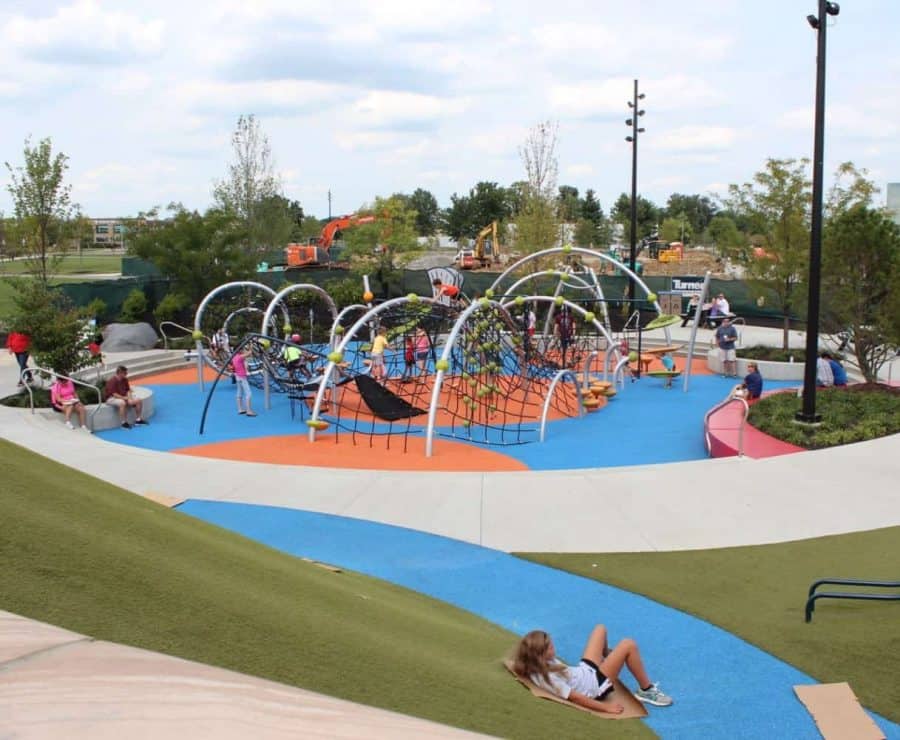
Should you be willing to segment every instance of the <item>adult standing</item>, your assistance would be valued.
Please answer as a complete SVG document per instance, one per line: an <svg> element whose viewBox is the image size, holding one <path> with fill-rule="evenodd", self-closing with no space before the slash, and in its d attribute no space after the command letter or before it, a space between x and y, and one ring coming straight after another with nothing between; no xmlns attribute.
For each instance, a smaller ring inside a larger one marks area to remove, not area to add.
<svg viewBox="0 0 900 740"><path fill-rule="evenodd" d="M19 367L20 374L17 386L21 387L24 382L31 382L31 374L27 369L27 364L29 356L30 344L30 336L23 332L13 331L7 336L6 346L10 354L14 354Z"/></svg>
<svg viewBox="0 0 900 740"><path fill-rule="evenodd" d="M723 372L726 377L737 377L737 369L735 345L738 337L736 329L731 323L730 318L726 316L722 320L722 324L716 330L715 335L723 366Z"/></svg>
<svg viewBox="0 0 900 740"><path fill-rule="evenodd" d="M142 400L135 397L127 377L127 367L119 365L116 370L115 374L107 380L104 395L107 403L117 408L121 426L127 430L133 427L127 420L128 408L134 408L136 416L134 424L145 425L149 423L142 418Z"/></svg>

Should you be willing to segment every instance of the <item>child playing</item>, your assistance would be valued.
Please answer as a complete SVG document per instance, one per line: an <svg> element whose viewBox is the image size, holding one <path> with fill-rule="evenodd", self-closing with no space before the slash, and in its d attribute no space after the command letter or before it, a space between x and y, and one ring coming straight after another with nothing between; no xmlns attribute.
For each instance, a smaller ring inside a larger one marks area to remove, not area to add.
<svg viewBox="0 0 900 740"><path fill-rule="evenodd" d="M414 340L411 335L406 335L404 342L404 358L405 366L403 378L404 383L412 379L416 365L416 349Z"/></svg>
<svg viewBox="0 0 900 740"><path fill-rule="evenodd" d="M236 385L236 399L238 414L253 417L258 415L252 410L251 403L251 392L248 377L248 373L246 365L246 361L252 354L252 348L248 345L244 350L238 353L233 357L232 362L233 373Z"/></svg>
<svg viewBox="0 0 900 740"><path fill-rule="evenodd" d="M665 388L671 388L673 384L674 374L676 367L674 359L670 353L666 352L661 357L661 361L666 371L672 373L666 377Z"/></svg>
<svg viewBox="0 0 900 740"><path fill-rule="evenodd" d="M371 353L371 374L374 379L383 381L386 377L384 353L389 346L387 335L387 328L382 326L378 330L377 335L373 341Z"/></svg>
<svg viewBox="0 0 900 740"><path fill-rule="evenodd" d="M416 329L415 348L415 359L420 373L423 377L426 373L427 362L430 349L430 341L428 336L424 329L420 327Z"/></svg>

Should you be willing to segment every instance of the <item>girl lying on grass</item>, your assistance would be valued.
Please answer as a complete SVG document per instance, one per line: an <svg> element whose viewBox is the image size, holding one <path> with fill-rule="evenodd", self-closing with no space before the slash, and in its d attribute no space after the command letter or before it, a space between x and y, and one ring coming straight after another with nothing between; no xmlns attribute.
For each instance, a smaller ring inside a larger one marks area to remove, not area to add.
<svg viewBox="0 0 900 740"><path fill-rule="evenodd" d="M515 651L513 669L517 675L562 698L589 709L618 715L625 709L621 704L603 699L613 688L612 679L617 677L625 665L641 687L634 695L642 702L659 706L670 706L674 701L651 682L645 668L636 642L630 638L623 639L610 651L607 642L607 629L602 625L597 625L592 632L578 665L569 667L557 658L553 641L546 632L538 630L530 632L523 637Z"/></svg>

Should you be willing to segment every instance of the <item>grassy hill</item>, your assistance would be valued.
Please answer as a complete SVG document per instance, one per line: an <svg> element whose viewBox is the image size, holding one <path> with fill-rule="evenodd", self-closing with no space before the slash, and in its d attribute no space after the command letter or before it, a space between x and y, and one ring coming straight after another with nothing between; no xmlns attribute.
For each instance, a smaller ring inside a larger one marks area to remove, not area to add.
<svg viewBox="0 0 900 740"><path fill-rule="evenodd" d="M350 572L333 573L153 503L1 440L0 456L4 461L3 492L0 496L0 608L103 639L154 650L461 727L508 738L590 737L645 738L653 734L640 720L606 722L573 710L534 699L511 679L498 663L515 641L515 636L469 613L381 581Z"/></svg>

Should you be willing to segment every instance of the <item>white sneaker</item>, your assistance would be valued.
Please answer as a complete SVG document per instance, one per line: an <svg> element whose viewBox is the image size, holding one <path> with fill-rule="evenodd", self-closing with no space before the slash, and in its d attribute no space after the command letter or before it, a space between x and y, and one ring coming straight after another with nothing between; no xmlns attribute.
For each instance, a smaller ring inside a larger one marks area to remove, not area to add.
<svg viewBox="0 0 900 740"><path fill-rule="evenodd" d="M92 430L88 427L87 426L83 426L82 425L81 430L89 434L92 434Z"/></svg>
<svg viewBox="0 0 900 740"><path fill-rule="evenodd" d="M66 421L65 423L68 429L73 430L74 430L74 426L73 425L70 421Z"/></svg>

